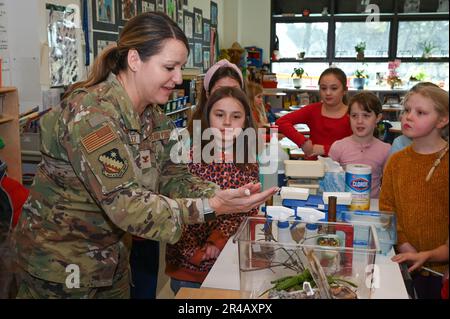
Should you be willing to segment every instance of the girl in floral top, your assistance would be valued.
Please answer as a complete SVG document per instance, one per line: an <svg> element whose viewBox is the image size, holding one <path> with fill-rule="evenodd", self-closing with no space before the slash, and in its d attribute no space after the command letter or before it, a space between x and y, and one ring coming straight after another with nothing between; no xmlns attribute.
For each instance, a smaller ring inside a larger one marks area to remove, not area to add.
<svg viewBox="0 0 450 319"><path fill-rule="evenodd" d="M202 140L200 145L196 145L194 135L194 144L191 150L191 162L188 166L191 173L205 180L216 183L221 189L232 188L238 188L246 184L258 182L258 166L255 159L256 142L250 138L245 140L241 148L240 141L244 133L255 130L255 126L248 100L244 92L238 88L228 87L222 87L212 94L201 112L197 112L198 116L193 118L189 126L191 135L201 132L203 136L212 136L210 140ZM166 274L171 277L171 287L175 294L182 287L199 287L214 264L218 256L230 237L235 233L243 220L249 215L257 215L257 208L245 214L236 214L221 216L214 220L201 225L191 225L184 227L181 238L175 245L167 245L166 252ZM211 146L215 147L211 153ZM201 153L201 160L197 159ZM197 130L200 125L201 130Z"/></svg>

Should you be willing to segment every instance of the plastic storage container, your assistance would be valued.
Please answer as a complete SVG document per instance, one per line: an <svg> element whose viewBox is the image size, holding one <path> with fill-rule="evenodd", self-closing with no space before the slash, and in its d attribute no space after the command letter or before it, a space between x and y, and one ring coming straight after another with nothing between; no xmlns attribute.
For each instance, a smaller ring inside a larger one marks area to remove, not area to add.
<svg viewBox="0 0 450 319"><path fill-rule="evenodd" d="M234 237L234 241L238 243L240 278L240 290L242 298L277 298L272 295L278 293L272 288L275 284L273 282L287 276L297 275L307 268L313 275L315 281L308 280L315 287L316 279L331 276L336 280L344 280L349 281L356 285L356 288L352 288L354 297L366 299L371 297L373 293L373 287L371 287L371 271L374 267L376 255L380 250L375 227L371 225L339 223L315 222L313 228L317 228L317 239L304 235L312 232L306 232L307 223L289 218L291 238L282 237L282 242L276 242L277 228L277 222L259 217L247 217L242 224ZM325 281L316 280L320 283L314 288L315 294L312 298L327 298L334 297L326 286L319 284ZM366 235L364 244L354 245L354 236L355 232L361 236ZM334 228L334 234L329 232L330 225ZM301 287L296 291L301 293ZM323 276L318 276L321 272ZM329 246L334 242L333 246Z"/></svg>
<svg viewBox="0 0 450 319"><path fill-rule="evenodd" d="M337 221L346 222L355 224L372 225L376 228L377 234L382 254L387 254L397 242L397 230L396 214L393 212L371 211L358 210L354 211L337 211ZM363 234L355 233L355 242L362 242L364 245L364 240L366 240L366 234L362 233Z"/></svg>

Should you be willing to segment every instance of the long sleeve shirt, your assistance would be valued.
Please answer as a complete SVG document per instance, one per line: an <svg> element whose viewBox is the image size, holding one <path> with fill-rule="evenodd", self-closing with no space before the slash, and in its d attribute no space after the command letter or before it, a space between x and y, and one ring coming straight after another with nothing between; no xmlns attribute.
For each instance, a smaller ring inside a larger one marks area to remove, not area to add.
<svg viewBox="0 0 450 319"><path fill-rule="evenodd" d="M279 128L279 132L283 134L290 139L300 147L304 144L307 139L304 135L298 132L293 126L297 124L307 124L310 129L309 139L311 140L313 144L324 145L325 155L327 157L331 145L336 141L352 135L352 131L350 125L350 120L348 114L346 114L340 118L330 118L322 115L322 102L312 104L308 105L298 110L288 114L278 119L276 122ZM309 159L316 159L316 157L306 158Z"/></svg>
<svg viewBox="0 0 450 319"><path fill-rule="evenodd" d="M329 155L333 160L339 162L344 169L347 164L365 164L371 166L371 192L370 194L371 198L378 198L380 189L382 173L386 162L389 156L390 144L385 143L374 137L372 138L370 142L366 144L362 144L355 141L352 136L334 142L330 148Z"/></svg>
<svg viewBox="0 0 450 319"><path fill-rule="evenodd" d="M183 231L181 239L175 244L166 246L166 275L176 279L202 283L217 259L211 259L203 260L206 245L213 245L221 251L231 236L235 233L246 216L257 214L257 208L247 213L224 215L219 216L216 220L202 224L183 226ZM238 188L250 182L258 182L258 164L248 164L244 170L233 163L192 163L188 165L191 173L207 181L215 183L224 189L231 188Z"/></svg>
<svg viewBox="0 0 450 319"><path fill-rule="evenodd" d="M384 172L379 204L381 210L397 212L397 230L398 246L408 242L418 251L431 250L443 244L447 240L449 232L449 157L448 152L441 160L429 181L425 181L427 175L440 153L428 154L418 154L413 149L411 145L392 155L389 159ZM431 268L442 271L445 267L436 267L430 263Z"/></svg>
<svg viewBox="0 0 450 319"><path fill-rule="evenodd" d="M149 105L141 116L133 110L132 102L116 78L112 75L108 80L87 89L78 89L41 119L41 151L43 159L39 166L29 197L15 230L19 263L22 268L35 277L52 282L64 283L67 277L66 266L73 263L80 267L80 285L84 287L99 287L111 285L114 276L127 272L129 251L124 242L126 233L149 239L176 242L180 237L183 224L204 222L202 197L212 197L218 186L204 181L189 173L186 164L176 164L171 160L170 153L178 140L169 138L178 131L157 105Z"/></svg>

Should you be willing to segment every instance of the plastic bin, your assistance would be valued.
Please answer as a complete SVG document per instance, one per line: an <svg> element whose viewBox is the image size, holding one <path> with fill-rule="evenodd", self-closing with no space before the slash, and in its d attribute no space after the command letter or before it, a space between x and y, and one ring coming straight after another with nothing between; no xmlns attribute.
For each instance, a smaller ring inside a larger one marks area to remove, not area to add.
<svg viewBox="0 0 450 319"><path fill-rule="evenodd" d="M377 235L374 226L358 224L318 222L314 224L318 230L316 235L307 237L304 230L311 225L292 219L288 220L291 237L291 241L286 242L286 235L279 241L277 226L278 222L259 217L248 217L241 225L234 238L234 242L238 243L240 286L241 298L270 298L272 293L276 293L272 288L275 281L287 276L292 276L301 273L303 269L320 269L320 271L313 271L314 282L309 282L314 285L318 274L322 270L324 275L352 282L357 286L354 290L356 298L371 298L373 291L371 278L374 267L376 255L380 250ZM327 293L326 285L321 288L315 288L314 298L326 298L333 297ZM336 239L338 246L321 246L318 242L323 242L324 238ZM364 244L354 245L354 233L366 236Z"/></svg>
<svg viewBox="0 0 450 319"><path fill-rule="evenodd" d="M377 232L377 236L379 240L380 247L383 254L387 254L397 242L397 227L396 214L392 212L375 211L357 210L354 211L346 210L344 211L338 211L336 217L337 221L346 222L354 224L371 225L375 227ZM355 233L355 241L363 242L366 238L366 234Z"/></svg>

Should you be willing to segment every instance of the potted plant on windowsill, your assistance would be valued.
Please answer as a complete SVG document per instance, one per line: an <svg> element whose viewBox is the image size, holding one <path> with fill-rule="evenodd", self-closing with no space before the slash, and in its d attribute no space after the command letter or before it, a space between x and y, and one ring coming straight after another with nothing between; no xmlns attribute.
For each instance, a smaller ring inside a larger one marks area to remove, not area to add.
<svg viewBox="0 0 450 319"><path fill-rule="evenodd" d="M437 49L437 46L434 45L432 41L425 41L421 44L422 46L422 59L427 59L432 57L432 54L435 49Z"/></svg>
<svg viewBox="0 0 450 319"><path fill-rule="evenodd" d="M409 79L409 85L412 86L413 86L419 82L422 82L426 80L427 76L427 74L423 71L419 71L419 72L412 74Z"/></svg>
<svg viewBox="0 0 450 319"><path fill-rule="evenodd" d="M366 43L363 41L356 44L358 45L355 46L355 50L357 54L357 60L363 60L364 58L364 54L366 47Z"/></svg>
<svg viewBox="0 0 450 319"><path fill-rule="evenodd" d="M353 80L353 84L356 89L360 90L364 89L364 87L366 80L369 77L364 69L357 69L354 74L355 76Z"/></svg>
<svg viewBox="0 0 450 319"><path fill-rule="evenodd" d="M292 74L291 73L292 78L295 74L296 77L293 78L294 87L298 89L299 88L301 87L301 81L304 73L305 74L306 74L305 70L301 67L297 67L299 68L294 68L294 70Z"/></svg>

